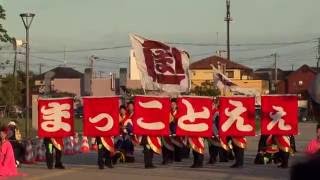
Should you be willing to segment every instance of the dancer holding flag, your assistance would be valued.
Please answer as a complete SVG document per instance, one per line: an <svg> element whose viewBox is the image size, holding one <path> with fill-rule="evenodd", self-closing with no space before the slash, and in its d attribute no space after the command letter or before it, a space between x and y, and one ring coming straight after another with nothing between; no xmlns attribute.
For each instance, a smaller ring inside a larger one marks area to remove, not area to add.
<svg viewBox="0 0 320 180"><path fill-rule="evenodd" d="M130 35L130 39L136 60L137 66L140 72L141 82L142 86L144 90L158 91L168 93L168 94L175 93L187 92L190 86L188 77L189 57L187 53L176 48L157 41L146 39L137 35ZM151 134L151 136L145 137L143 139L143 143L145 151L146 163L146 168L153 167L149 162L150 157L152 158L150 151L152 148L154 153L160 153L161 151L158 152L159 144L161 148L161 141L159 141L157 136L164 133L157 134ZM169 126L169 118L164 117L163 122ZM167 137L169 134L169 127L168 131L163 134ZM166 153L164 163L166 163L167 154ZM170 105L166 105L169 110L170 113ZM178 154L176 157L179 158ZM178 160L180 161L180 157Z"/></svg>
<svg viewBox="0 0 320 180"><path fill-rule="evenodd" d="M63 165L61 160L62 156L63 144L63 139L61 138L72 136L74 135L74 125L73 116L74 112L73 107L73 98L66 97L68 98L38 98L38 126L39 128L38 132L38 136L44 138L44 143L46 150L46 161L48 169L53 169L53 164L54 152L55 150L55 168L60 169L66 169Z"/></svg>

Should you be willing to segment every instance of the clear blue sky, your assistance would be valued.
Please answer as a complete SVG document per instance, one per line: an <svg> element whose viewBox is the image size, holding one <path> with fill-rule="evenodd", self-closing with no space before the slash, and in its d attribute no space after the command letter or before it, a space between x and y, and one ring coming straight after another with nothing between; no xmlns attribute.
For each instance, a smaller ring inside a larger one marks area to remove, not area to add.
<svg viewBox="0 0 320 180"><path fill-rule="evenodd" d="M85 0L0 0L7 14L7 19L4 24L10 35L24 40L25 32L19 14L23 12L34 12L36 16L31 28L32 51L53 51L67 49L85 49L105 47L128 44L128 33L134 32L151 39L174 42L211 43L224 43L226 27L224 20L225 14L225 0L219 0ZM234 20L231 25L231 43L262 43L296 41L307 40L320 37L320 21L319 0L231 0L231 14ZM272 46L256 47L250 46L232 47L232 59L255 68L261 67L272 66L271 59L247 60L253 57L264 56L278 51L280 57L280 67L287 69L293 64L297 67L304 63L315 65L316 48L316 41L304 44L288 46ZM87 57L93 54L103 57L107 57L124 61L128 56L128 47L124 49L75 53L67 53L66 58L68 62L87 63ZM207 56L224 47L210 46L201 47L195 46L177 46L188 50L192 55L194 60ZM119 67L119 65L102 63L96 68L107 72ZM33 54L38 56L62 60L65 54L61 53L54 54ZM32 58L32 63L45 63L49 65L54 65L58 63Z"/></svg>

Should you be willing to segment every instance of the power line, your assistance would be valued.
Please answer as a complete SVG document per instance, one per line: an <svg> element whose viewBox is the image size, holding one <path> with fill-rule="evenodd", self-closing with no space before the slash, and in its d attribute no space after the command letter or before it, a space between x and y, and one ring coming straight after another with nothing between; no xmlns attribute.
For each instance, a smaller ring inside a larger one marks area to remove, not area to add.
<svg viewBox="0 0 320 180"><path fill-rule="evenodd" d="M70 52L68 53L77 52L81 52L98 51L109 50L126 48L130 48L132 46L130 45L121 45L119 46L106 47L98 48L78 49L68 50L44 51L32 51L32 53L41 54L50 54L61 53ZM240 43L230 44L230 46L237 47L256 46L284 46L302 44L306 43L315 42L314 39L301 41L284 42L264 43ZM226 46L226 44L222 43L200 43L180 42L166 42L164 43L171 44L180 45L197 46L201 47L202 46ZM0 53L15 53L12 51L0 51ZM252 49L238 49L238 51L245 51L250 50ZM252 50L256 50L255 48ZM235 49L232 51L236 51Z"/></svg>
<svg viewBox="0 0 320 180"><path fill-rule="evenodd" d="M303 44L313 42L315 42L314 39L301 41L283 42L265 43L238 43L230 44L230 46L283 46L290 45ZM199 43L181 42L167 42L165 43L172 44L182 45L199 46L226 46L226 44L222 43Z"/></svg>
<svg viewBox="0 0 320 180"><path fill-rule="evenodd" d="M55 51L35 51L31 53L39 53L37 54L42 53L47 54L54 53L58 53L73 52L85 52L94 51L109 50L118 49L132 47L129 45L123 45L121 46L106 47L100 48L82 49L77 49L71 50Z"/></svg>

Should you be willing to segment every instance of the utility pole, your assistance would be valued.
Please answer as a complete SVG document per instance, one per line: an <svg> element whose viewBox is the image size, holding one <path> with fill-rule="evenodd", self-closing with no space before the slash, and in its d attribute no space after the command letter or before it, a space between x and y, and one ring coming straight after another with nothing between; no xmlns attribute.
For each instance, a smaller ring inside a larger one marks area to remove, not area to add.
<svg viewBox="0 0 320 180"><path fill-rule="evenodd" d="M232 21L232 19L230 13L230 0L226 0L226 15L225 20L227 24L227 59L230 60L230 29L229 31L230 25L230 21Z"/></svg>
<svg viewBox="0 0 320 180"><path fill-rule="evenodd" d="M39 74L42 74L42 68L44 65L45 64L39 63Z"/></svg>
<svg viewBox="0 0 320 180"><path fill-rule="evenodd" d="M17 78L16 74L17 54L17 42L15 38L13 38L12 41L14 52L14 63L13 70L14 86L14 92L18 91L17 90ZM11 102L15 105L16 104L15 101L15 96L13 96L13 102Z"/></svg>
<svg viewBox="0 0 320 180"><path fill-rule="evenodd" d="M93 93L92 88L92 83L94 76L93 78L94 74L94 60L99 58L93 55L92 54L89 58L89 64L91 71L90 86L91 84L90 91L90 97Z"/></svg>
<svg viewBox="0 0 320 180"><path fill-rule="evenodd" d="M95 57L94 56L90 56L89 60L90 62L91 73L91 77L94 78L93 75L94 77L94 59Z"/></svg>
<svg viewBox="0 0 320 180"><path fill-rule="evenodd" d="M277 53L275 53L271 55L274 57L274 92L277 93L277 86L278 76L277 78L278 74L277 59Z"/></svg>
<svg viewBox="0 0 320 180"><path fill-rule="evenodd" d="M320 61L320 38L318 38L318 51L317 64L317 72L319 72L319 67L320 63L319 65Z"/></svg>
<svg viewBox="0 0 320 180"><path fill-rule="evenodd" d="M21 66L22 62L21 61L17 61L18 65L17 68L20 72L21 70Z"/></svg>
<svg viewBox="0 0 320 180"><path fill-rule="evenodd" d="M22 19L23 23L25 27L26 33L26 70L25 74L26 74L26 112L26 119L25 134L27 138L29 134L29 129L31 122L29 122L30 114L30 96L29 78L29 56L30 52L29 35L29 29L34 18L35 14L31 13L22 13L24 14L20 14L20 16Z"/></svg>
<svg viewBox="0 0 320 180"><path fill-rule="evenodd" d="M15 38L12 39L12 40L14 52L14 61L13 72L13 76L16 77L16 73L17 59L17 43Z"/></svg>
<svg viewBox="0 0 320 180"><path fill-rule="evenodd" d="M64 65L65 67L67 63L66 60L66 47L64 45Z"/></svg>

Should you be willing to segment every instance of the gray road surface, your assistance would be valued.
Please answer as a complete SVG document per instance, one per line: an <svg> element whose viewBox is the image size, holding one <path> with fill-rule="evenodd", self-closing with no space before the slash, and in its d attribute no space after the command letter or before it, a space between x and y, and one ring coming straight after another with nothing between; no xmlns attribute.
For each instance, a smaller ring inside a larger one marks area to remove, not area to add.
<svg viewBox="0 0 320 180"><path fill-rule="evenodd" d="M248 140L248 148L245 153L245 166L241 169L232 169L228 167L233 164L232 162L224 163L218 163L214 165L205 165L205 167L201 169L192 169L188 167L191 165L191 159L184 160L184 162L176 163L166 166L160 165L161 161L161 156L156 156L154 160L155 164L158 168L154 169L144 169L141 148L137 148L136 152L137 162L133 164L117 164L114 169L109 169L99 170L96 165L97 153L82 154L71 156L64 156L64 162L68 168L65 170L48 170L43 163L41 163L34 165L25 165L19 170L28 175L25 177L17 177L11 179L22 179L39 180L43 179L50 180L56 179L63 180L65 179L70 180L74 179L81 180L96 180L101 179L122 180L126 179L131 180L185 180L193 179L200 180L214 180L225 179L230 180L241 179L245 180L274 179L289 179L289 173L290 169L280 169L275 166L277 165L254 165L253 162L256 153L258 137L250 137ZM303 152L304 147L309 140L315 136L315 124L311 123L300 123L299 127L300 135L296 136L296 140L298 153L290 159L290 164L296 163L305 159ZM207 162L208 157L207 153L205 157Z"/></svg>

